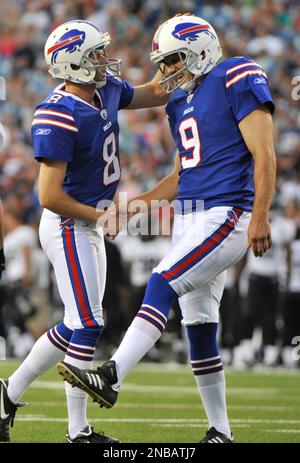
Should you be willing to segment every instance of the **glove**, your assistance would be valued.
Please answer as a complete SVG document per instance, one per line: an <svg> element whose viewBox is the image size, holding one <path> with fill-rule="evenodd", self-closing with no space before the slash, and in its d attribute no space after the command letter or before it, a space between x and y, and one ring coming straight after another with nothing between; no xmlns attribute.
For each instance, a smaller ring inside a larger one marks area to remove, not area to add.
<svg viewBox="0 0 300 463"><path fill-rule="evenodd" d="M5 259L4 252L3 248L1 249L0 250L0 278L1 280L2 273L5 269Z"/></svg>

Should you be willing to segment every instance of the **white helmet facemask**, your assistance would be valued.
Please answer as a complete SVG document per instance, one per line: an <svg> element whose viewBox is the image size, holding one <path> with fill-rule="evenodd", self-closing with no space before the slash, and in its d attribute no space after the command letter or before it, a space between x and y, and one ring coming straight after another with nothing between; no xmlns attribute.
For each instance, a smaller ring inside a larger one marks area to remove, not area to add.
<svg viewBox="0 0 300 463"><path fill-rule="evenodd" d="M96 84L98 88L106 84L106 76L109 75L119 76L121 72L121 60L109 58L105 52L105 48L111 41L110 35L106 32L102 32L89 22L85 21L71 21L61 25L51 33L46 42L44 52L46 61L48 65L49 72L54 78L58 78L77 83L88 84ZM99 58L99 51L103 52Z"/></svg>
<svg viewBox="0 0 300 463"><path fill-rule="evenodd" d="M201 18L194 16L188 16L185 15L172 18L161 25L155 33L150 58L152 62L158 64L164 76L159 83L165 93L170 93L178 87L185 91L190 91L194 89L198 78L208 73L217 63L222 56L222 52L218 38L215 31L210 24ZM172 73L168 73L168 57L174 58L174 62L179 63L181 68Z"/></svg>
<svg viewBox="0 0 300 463"><path fill-rule="evenodd" d="M167 56L163 58L173 57L177 55L176 62L181 64L180 69L171 74L167 74L167 65L165 64L163 59L159 62L159 68L162 74L166 76L159 81L159 84L165 93L168 94L172 92L179 87L187 91L191 90L194 88L196 77L191 75L189 68L197 61L197 56L193 52L184 50L180 50Z"/></svg>

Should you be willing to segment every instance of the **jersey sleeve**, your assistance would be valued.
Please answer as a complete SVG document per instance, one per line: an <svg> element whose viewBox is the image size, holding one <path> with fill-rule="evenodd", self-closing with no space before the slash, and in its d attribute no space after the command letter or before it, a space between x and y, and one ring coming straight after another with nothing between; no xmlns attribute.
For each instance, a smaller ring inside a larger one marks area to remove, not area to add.
<svg viewBox="0 0 300 463"><path fill-rule="evenodd" d="M254 110L265 104L269 107L271 113L274 113L275 106L271 94L266 73L263 70L258 64L251 60L246 60L240 62L227 70L225 79L226 87L233 112L238 122L239 122Z"/></svg>
<svg viewBox="0 0 300 463"><path fill-rule="evenodd" d="M133 96L134 92L134 88L127 82L126 81L122 81L121 88L120 100L119 105L119 109L121 109L125 108L131 103Z"/></svg>
<svg viewBox="0 0 300 463"><path fill-rule="evenodd" d="M74 114L65 105L52 103L54 104L45 104L38 106L33 118L32 127L32 139L34 151L34 156L37 161L40 161L44 158L69 162L73 160L75 143L78 129Z"/></svg>

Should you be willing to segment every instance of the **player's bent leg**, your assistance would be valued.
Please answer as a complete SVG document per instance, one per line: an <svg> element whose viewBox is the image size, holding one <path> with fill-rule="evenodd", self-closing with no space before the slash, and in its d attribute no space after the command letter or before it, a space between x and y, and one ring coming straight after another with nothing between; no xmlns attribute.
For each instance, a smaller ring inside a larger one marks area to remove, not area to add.
<svg viewBox="0 0 300 463"><path fill-rule="evenodd" d="M247 250L247 231L251 215L236 208L218 207L207 211L195 213L190 228L171 249L169 253L160 263L155 269L170 285L175 290L179 297L203 286L210 283L215 277L240 260ZM189 214L187 214L186 221L190 220Z"/></svg>
<svg viewBox="0 0 300 463"><path fill-rule="evenodd" d="M74 384L89 393L94 400L102 406L109 408L113 406L117 399L120 384L128 373L149 350L160 337L166 325L170 308L177 294L159 274L155 273L150 278L142 305L135 318L126 333L119 348L110 360L96 370L82 370L72 368L63 362L57 366L59 371L67 381Z"/></svg>
<svg viewBox="0 0 300 463"><path fill-rule="evenodd" d="M14 416L19 406L29 405L25 402L19 402L19 400L30 384L39 376L45 372L63 358L67 349L72 332L63 322L51 329L39 338L26 358L15 372L9 377L7 381L1 380L0 400L3 400L3 407L0 408L0 441L9 441L9 425L13 426Z"/></svg>

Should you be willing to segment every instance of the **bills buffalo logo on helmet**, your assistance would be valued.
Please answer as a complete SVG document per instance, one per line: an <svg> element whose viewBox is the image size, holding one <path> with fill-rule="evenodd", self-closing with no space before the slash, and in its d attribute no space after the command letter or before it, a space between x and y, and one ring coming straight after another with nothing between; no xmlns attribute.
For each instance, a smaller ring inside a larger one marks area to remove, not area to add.
<svg viewBox="0 0 300 463"><path fill-rule="evenodd" d="M213 38L215 38L215 36L211 30L209 25L193 23L181 23L177 25L172 33L172 34L176 39L187 41L187 40L192 41L194 41L198 39L200 33L205 33Z"/></svg>
<svg viewBox="0 0 300 463"><path fill-rule="evenodd" d="M84 42L86 35L84 31L80 31L76 29L72 29L63 35L61 37L53 46L48 49L47 54L52 53L51 64L56 63L56 59L59 52L63 50L69 53L75 52Z"/></svg>

